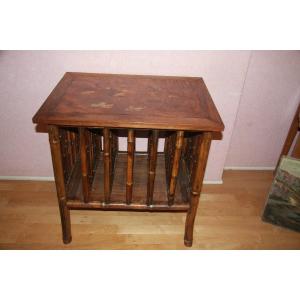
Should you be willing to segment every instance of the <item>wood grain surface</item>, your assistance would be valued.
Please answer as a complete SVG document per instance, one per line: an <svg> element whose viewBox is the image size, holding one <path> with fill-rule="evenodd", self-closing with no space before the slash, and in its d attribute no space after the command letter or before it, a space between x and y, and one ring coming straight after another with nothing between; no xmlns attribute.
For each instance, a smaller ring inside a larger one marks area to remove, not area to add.
<svg viewBox="0 0 300 300"><path fill-rule="evenodd" d="M202 78L189 77L155 76L127 75L80 73L66 73L33 118L33 123L78 126L95 126L116 128L138 128L171 129L211 131L222 131L224 126L205 84Z"/></svg>
<svg viewBox="0 0 300 300"><path fill-rule="evenodd" d="M0 249L300 249L300 234L295 232L262 222L261 217L273 176L272 171L224 171L224 185L204 185L202 190L194 228L194 242L192 248L186 248L182 242L184 231L186 213L123 212L115 211L71 211L72 230L73 240L71 244L64 245L61 239L61 227L55 187L54 182L23 181L0 181Z"/></svg>

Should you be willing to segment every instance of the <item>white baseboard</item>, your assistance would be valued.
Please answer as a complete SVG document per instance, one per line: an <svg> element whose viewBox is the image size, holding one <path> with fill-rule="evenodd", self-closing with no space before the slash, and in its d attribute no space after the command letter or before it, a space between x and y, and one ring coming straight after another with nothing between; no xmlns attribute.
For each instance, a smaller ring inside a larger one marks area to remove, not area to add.
<svg viewBox="0 0 300 300"><path fill-rule="evenodd" d="M39 181L54 181L54 177L31 176L0 176L0 180L22 180Z"/></svg>
<svg viewBox="0 0 300 300"><path fill-rule="evenodd" d="M230 167L224 167L224 170L243 170L248 171L246 170L251 171L264 171L268 170L271 171L275 170L275 166L273 167L237 167L231 166L233 167L228 166Z"/></svg>
<svg viewBox="0 0 300 300"><path fill-rule="evenodd" d="M223 180L205 180L204 179L203 184L223 184Z"/></svg>
<svg viewBox="0 0 300 300"><path fill-rule="evenodd" d="M0 180L19 180L42 181L54 181L54 177L48 177L30 176L0 176ZM223 184L223 180L204 180L203 184Z"/></svg>

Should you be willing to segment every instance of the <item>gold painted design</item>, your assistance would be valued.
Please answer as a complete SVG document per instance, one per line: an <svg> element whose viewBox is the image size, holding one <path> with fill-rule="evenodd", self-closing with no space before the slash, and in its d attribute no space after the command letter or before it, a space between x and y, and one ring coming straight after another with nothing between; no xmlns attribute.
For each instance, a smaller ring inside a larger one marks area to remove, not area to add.
<svg viewBox="0 0 300 300"><path fill-rule="evenodd" d="M128 92L128 90L127 89L123 89L121 90L115 94L114 95L114 96L119 97L125 96Z"/></svg>
<svg viewBox="0 0 300 300"><path fill-rule="evenodd" d="M140 111L144 109L146 107L138 107L130 106L126 108L126 111Z"/></svg>
<svg viewBox="0 0 300 300"><path fill-rule="evenodd" d="M124 96L127 94L124 92L119 92L113 96L120 97Z"/></svg>
<svg viewBox="0 0 300 300"><path fill-rule="evenodd" d="M93 94L96 92L93 90L89 90L81 92L81 94L86 95Z"/></svg>
<svg viewBox="0 0 300 300"><path fill-rule="evenodd" d="M289 201L292 205L296 206L300 204L298 199L291 197L289 197Z"/></svg>
<svg viewBox="0 0 300 300"><path fill-rule="evenodd" d="M98 103L93 103L92 102L91 107L99 107L107 109L112 108L114 104L104 102L100 102Z"/></svg>

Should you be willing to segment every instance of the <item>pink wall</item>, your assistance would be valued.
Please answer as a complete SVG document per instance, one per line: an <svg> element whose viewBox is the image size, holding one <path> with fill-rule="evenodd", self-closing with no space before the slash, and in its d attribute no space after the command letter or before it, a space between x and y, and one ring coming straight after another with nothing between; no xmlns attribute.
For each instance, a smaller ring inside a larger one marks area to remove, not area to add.
<svg viewBox="0 0 300 300"><path fill-rule="evenodd" d="M220 180L224 165L228 167L271 167L275 165L296 107L300 99L300 51L294 51L101 51L1 51L0 59L0 176L53 176L47 135L35 132L30 119L61 77L67 71L74 71L149 74L171 75L202 76L205 80L207 85L224 121L226 128L222 141L213 141L205 180ZM142 148L146 145L139 140L138 148Z"/></svg>
<svg viewBox="0 0 300 300"><path fill-rule="evenodd" d="M297 106L300 101L300 51L253 51L252 53L238 112L236 123L234 127L233 135L226 162L226 167L274 167L277 161L289 127Z"/></svg>
<svg viewBox="0 0 300 300"><path fill-rule="evenodd" d="M229 146L236 114L251 51L1 51L0 56L0 136L1 143L0 150L0 176L53 176L47 135L35 132L31 119L33 115L61 77L67 71L149 74L195 76L202 76L205 81L225 124L226 128L222 141L214 141L212 145L205 180L220 180Z"/></svg>

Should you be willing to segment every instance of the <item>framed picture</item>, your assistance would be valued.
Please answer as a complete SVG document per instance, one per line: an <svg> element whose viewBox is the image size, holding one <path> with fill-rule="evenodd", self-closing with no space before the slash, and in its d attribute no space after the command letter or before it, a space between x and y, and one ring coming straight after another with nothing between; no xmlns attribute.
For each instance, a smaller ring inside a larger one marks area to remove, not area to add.
<svg viewBox="0 0 300 300"><path fill-rule="evenodd" d="M267 200L262 219L267 222L284 227L300 232L300 159L296 159L291 157L283 156L277 169Z"/></svg>

